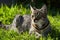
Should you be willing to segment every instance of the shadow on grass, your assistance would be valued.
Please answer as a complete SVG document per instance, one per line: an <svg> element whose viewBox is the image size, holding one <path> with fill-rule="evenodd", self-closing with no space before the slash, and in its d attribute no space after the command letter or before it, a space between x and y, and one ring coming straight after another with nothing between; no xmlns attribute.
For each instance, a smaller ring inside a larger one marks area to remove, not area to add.
<svg viewBox="0 0 60 40"><path fill-rule="evenodd" d="M53 40L60 40L60 33L58 29L54 28L53 30L52 28L52 31L50 35Z"/></svg>
<svg viewBox="0 0 60 40"><path fill-rule="evenodd" d="M45 40L60 40L60 32L58 28L57 30L54 26L54 28L52 28L52 30L47 37L44 38L46 39L42 38Z"/></svg>

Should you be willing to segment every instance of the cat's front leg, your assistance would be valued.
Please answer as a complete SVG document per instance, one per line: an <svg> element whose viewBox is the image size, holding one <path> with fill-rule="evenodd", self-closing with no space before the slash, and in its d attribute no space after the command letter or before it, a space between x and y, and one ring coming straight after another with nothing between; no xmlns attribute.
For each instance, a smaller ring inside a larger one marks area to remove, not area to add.
<svg viewBox="0 0 60 40"><path fill-rule="evenodd" d="M30 35L34 33L34 28L32 26L29 31L29 33Z"/></svg>
<svg viewBox="0 0 60 40"><path fill-rule="evenodd" d="M36 32L35 33L36 38L38 38L42 36L40 33Z"/></svg>

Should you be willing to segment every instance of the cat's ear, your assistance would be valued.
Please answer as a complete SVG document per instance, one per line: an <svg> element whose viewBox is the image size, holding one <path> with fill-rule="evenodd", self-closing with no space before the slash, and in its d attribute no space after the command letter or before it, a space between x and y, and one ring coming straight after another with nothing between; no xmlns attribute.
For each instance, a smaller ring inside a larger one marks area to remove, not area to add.
<svg viewBox="0 0 60 40"><path fill-rule="evenodd" d="M42 13L47 13L47 6L44 4L40 10Z"/></svg>
<svg viewBox="0 0 60 40"><path fill-rule="evenodd" d="M36 8L31 6L30 4L30 8L32 12L35 12L33 11L37 9Z"/></svg>

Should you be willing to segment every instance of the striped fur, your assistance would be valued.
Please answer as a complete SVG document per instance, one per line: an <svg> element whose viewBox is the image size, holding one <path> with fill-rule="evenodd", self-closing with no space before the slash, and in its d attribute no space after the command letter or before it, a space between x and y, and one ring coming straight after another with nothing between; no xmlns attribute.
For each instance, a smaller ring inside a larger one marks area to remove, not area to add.
<svg viewBox="0 0 60 40"><path fill-rule="evenodd" d="M32 13L31 14L31 27L29 33L29 34L33 34L33 33L38 36L35 36L38 38L42 35L40 34L47 35L48 33L51 29L49 21L47 17L47 9L46 5L42 5L44 6L40 9L32 8L30 5Z"/></svg>

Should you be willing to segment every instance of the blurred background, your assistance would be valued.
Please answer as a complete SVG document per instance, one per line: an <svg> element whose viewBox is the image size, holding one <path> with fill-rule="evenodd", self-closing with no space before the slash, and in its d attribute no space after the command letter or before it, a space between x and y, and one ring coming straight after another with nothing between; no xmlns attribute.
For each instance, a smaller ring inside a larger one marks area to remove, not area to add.
<svg viewBox="0 0 60 40"><path fill-rule="evenodd" d="M25 6L28 7L30 6L28 5L31 5L37 8L39 8L44 4L46 4L49 10L51 10L53 16L56 15L56 11L59 11L60 9L60 0L0 0L0 5L3 4L9 6L7 7L11 7L13 4L13 6L22 4L25 8Z"/></svg>

